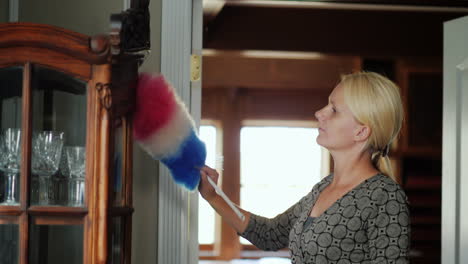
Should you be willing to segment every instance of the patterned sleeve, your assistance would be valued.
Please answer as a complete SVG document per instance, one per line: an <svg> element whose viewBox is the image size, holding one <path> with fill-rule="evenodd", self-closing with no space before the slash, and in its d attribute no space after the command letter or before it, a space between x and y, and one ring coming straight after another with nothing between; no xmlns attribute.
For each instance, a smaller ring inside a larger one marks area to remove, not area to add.
<svg viewBox="0 0 468 264"><path fill-rule="evenodd" d="M407 197L403 190L395 183L393 184L387 184L385 187L374 190L371 199L377 210L376 214L369 218L367 222L368 226L367 233L369 241L369 251L372 264L383 263L394 263L405 264L409 263L408 257L410 240L410 224Z"/></svg>
<svg viewBox="0 0 468 264"><path fill-rule="evenodd" d="M262 250L269 251L275 251L287 247L289 242L289 234L292 227L301 214L306 196L299 201L284 212L271 219L253 214L251 214L248 225L245 231L239 235L250 241L255 246Z"/></svg>

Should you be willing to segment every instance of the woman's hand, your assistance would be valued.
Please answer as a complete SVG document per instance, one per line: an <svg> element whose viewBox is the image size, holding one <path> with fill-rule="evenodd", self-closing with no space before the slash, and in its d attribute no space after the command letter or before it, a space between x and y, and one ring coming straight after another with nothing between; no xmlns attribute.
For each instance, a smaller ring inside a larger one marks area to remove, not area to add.
<svg viewBox="0 0 468 264"><path fill-rule="evenodd" d="M205 200L209 201L217 196L217 195L214 189L208 181L207 177L209 177L217 184L219 176L218 172L214 169L211 168L207 166L205 166L200 169L201 179L198 188L201 195Z"/></svg>
<svg viewBox="0 0 468 264"><path fill-rule="evenodd" d="M250 213L239 208L240 214L241 216L238 215L232 207L232 202L224 194L218 195L213 187L208 180L208 176L217 184L219 176L217 171L207 166L200 169L201 178L200 183L198 188L201 195L216 211L225 221L235 229L238 233L242 233L246 228L250 217Z"/></svg>

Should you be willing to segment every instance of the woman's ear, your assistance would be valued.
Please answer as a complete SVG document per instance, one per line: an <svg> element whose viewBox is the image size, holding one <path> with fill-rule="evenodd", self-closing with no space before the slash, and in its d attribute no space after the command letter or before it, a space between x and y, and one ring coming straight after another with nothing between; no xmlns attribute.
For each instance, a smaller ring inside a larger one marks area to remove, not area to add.
<svg viewBox="0 0 468 264"><path fill-rule="evenodd" d="M370 127L363 125L358 125L358 127L356 129L354 139L359 142L365 141L369 138L371 134L371 130Z"/></svg>

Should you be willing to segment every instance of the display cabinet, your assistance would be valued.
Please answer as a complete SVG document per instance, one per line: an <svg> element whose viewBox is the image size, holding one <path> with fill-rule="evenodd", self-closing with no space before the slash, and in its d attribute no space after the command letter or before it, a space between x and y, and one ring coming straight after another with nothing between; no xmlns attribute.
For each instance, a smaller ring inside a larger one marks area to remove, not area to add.
<svg viewBox="0 0 468 264"><path fill-rule="evenodd" d="M141 52L149 47L147 8L134 8L112 17L112 28L108 34L91 37L53 26L28 23L14 23L0 24L0 241L0 263L16 264L37 263L130 263L132 211L132 156L131 113L133 108L138 67L143 59Z"/></svg>

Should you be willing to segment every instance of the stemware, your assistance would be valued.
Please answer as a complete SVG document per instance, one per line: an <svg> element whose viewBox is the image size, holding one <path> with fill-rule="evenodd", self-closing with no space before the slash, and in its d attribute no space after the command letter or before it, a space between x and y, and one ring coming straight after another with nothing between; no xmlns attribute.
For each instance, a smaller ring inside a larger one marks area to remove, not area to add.
<svg viewBox="0 0 468 264"><path fill-rule="evenodd" d="M17 128L8 128L2 132L0 143L0 168L4 173L4 201L0 204L7 205L15 205L19 204L18 201L19 188L18 179L18 175L20 170L21 158L21 130Z"/></svg>
<svg viewBox="0 0 468 264"><path fill-rule="evenodd" d="M53 192L51 177L58 170L64 139L64 133L55 131L41 131L43 132L34 133L32 145L32 165L31 169L33 173L37 175L37 180L39 181L37 193L38 193L38 204L43 205L48 205L53 203L55 199L55 193Z"/></svg>
<svg viewBox="0 0 468 264"><path fill-rule="evenodd" d="M54 183L54 191L56 194L56 203L62 205L67 205L68 203L68 189L70 174L68 167L67 155L66 150L67 146L63 146L61 157L59 164L59 172L61 173L56 173L52 180Z"/></svg>
<svg viewBox="0 0 468 264"><path fill-rule="evenodd" d="M85 147L79 146L69 146L65 148L67 157L69 176L70 174L69 183L69 187L68 189L69 193L69 197L68 202L70 206L81 206L84 204L85 184Z"/></svg>

